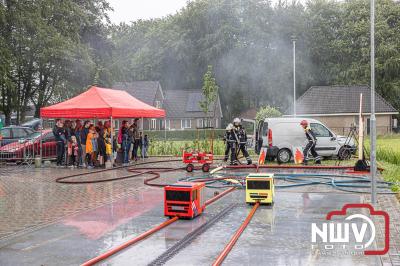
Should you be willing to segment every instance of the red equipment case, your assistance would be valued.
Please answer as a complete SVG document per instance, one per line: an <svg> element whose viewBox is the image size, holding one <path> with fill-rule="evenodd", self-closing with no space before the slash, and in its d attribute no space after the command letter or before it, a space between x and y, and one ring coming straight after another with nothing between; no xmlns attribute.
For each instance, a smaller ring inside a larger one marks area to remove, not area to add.
<svg viewBox="0 0 400 266"><path fill-rule="evenodd" d="M189 152L184 150L182 154L182 157L183 163L187 164L186 169L186 171L191 172L194 170L194 165L195 163L202 164L202 168L203 172L208 172L210 168L210 164L214 163L213 162L213 155L212 153L204 152L196 152L198 151Z"/></svg>
<svg viewBox="0 0 400 266"><path fill-rule="evenodd" d="M204 194L205 183L199 182L179 182L175 184L169 185L164 187L164 215L170 217L177 216L181 218L187 218L192 219L197 216L201 214L205 209L205 205Z"/></svg>

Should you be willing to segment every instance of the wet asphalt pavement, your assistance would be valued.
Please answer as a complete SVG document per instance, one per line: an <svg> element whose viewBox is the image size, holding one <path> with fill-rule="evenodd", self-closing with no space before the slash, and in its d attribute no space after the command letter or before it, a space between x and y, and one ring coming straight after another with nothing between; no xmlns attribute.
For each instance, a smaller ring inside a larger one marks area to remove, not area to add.
<svg viewBox="0 0 400 266"><path fill-rule="evenodd" d="M136 191L126 196L114 197L112 202L62 218L58 221L6 241L0 247L0 265L78 265L142 233L166 220L163 214L163 189L146 187L136 182ZM248 227L244 232L224 262L224 265L380 265L379 256L374 257L354 255L332 254L322 254L320 248L313 249L311 245L311 223L324 222L326 214L333 210L339 210L346 203L362 203L362 196L358 194L342 193L323 186L317 187L277 190L274 207L262 206L258 209ZM130 247L106 260L98 265L146 265L194 230L209 220L227 206L233 203L237 204L230 212L206 231L199 235L182 250L168 261L166 265L211 265L249 213L251 206L244 204L244 190L236 190L207 207L203 215L193 220L180 220L161 230L135 245ZM165 174L160 182L173 181L186 175L183 171ZM207 198L211 198L215 190L207 188ZM78 185L84 187L89 185Z"/></svg>

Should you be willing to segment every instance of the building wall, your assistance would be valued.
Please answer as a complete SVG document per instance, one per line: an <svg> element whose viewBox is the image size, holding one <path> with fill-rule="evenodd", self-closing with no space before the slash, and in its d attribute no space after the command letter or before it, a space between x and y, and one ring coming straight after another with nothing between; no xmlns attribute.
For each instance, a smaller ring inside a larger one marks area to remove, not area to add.
<svg viewBox="0 0 400 266"><path fill-rule="evenodd" d="M182 126L181 121L184 120L190 120L190 128L184 128L187 130L192 130L197 128L198 124L198 118L181 118L183 119L178 118L170 119L167 118L167 120L169 120L170 128L172 130L182 130ZM218 128L222 127L221 126L221 119L219 118L212 120L212 126ZM168 123L168 121L166 122Z"/></svg>
<svg viewBox="0 0 400 266"><path fill-rule="evenodd" d="M160 104L159 108L163 108L163 102L162 91L161 86L157 91L155 97L155 102L153 104L154 107L158 107L156 105L156 101L159 101L160 103Z"/></svg>
<svg viewBox="0 0 400 266"><path fill-rule="evenodd" d="M164 130L164 119L156 119L156 127L153 127L153 125L151 121L153 119L144 119L144 129L147 130ZM181 121L185 119L185 118L180 119L180 118L169 119L167 116L166 120L170 130L182 130L182 126ZM190 128L184 128L187 130L193 130L197 128L198 124L198 118L186 118L186 119L191 121L190 124ZM221 121L220 117L212 120L212 126L216 128L221 128ZM139 121L139 127L141 127L141 121ZM131 122L134 120L130 121Z"/></svg>
<svg viewBox="0 0 400 266"><path fill-rule="evenodd" d="M358 116L354 116L348 115L350 116L327 116L311 117L320 121L326 125L336 133L343 135L348 133L350 128L352 124L358 125ZM376 115L377 129L377 134L381 135L388 134L392 132L392 115ZM368 125L369 116L364 116L364 127L365 133L369 133L369 129L367 129Z"/></svg>

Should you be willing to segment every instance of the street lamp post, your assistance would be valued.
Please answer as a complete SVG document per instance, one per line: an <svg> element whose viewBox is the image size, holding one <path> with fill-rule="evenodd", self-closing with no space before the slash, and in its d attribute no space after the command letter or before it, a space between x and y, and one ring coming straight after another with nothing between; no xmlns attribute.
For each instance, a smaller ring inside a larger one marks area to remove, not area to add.
<svg viewBox="0 0 400 266"><path fill-rule="evenodd" d="M296 55L295 57L296 51L296 43L297 39L296 36L292 35L291 38L293 45L293 116L296 117Z"/></svg>
<svg viewBox="0 0 400 266"><path fill-rule="evenodd" d="M375 0L370 0L370 24L371 22L370 29L370 39L371 51L370 58L371 62L370 66L371 76L371 104L370 127L370 141L371 145L370 160L371 187L371 203L376 205L376 174L377 170L376 153L376 127L375 104L375 38Z"/></svg>

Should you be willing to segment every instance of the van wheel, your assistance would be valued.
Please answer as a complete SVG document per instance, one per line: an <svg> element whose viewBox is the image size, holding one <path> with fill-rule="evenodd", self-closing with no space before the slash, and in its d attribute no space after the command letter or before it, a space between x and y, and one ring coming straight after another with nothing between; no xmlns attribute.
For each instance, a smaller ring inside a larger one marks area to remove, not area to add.
<svg viewBox="0 0 400 266"><path fill-rule="evenodd" d="M277 155L277 159L279 163L286 163L290 162L291 158L291 153L289 149L284 148L279 150Z"/></svg>
<svg viewBox="0 0 400 266"><path fill-rule="evenodd" d="M351 158L351 154L350 147L344 146L340 148L338 154L338 159L341 160L349 160Z"/></svg>

